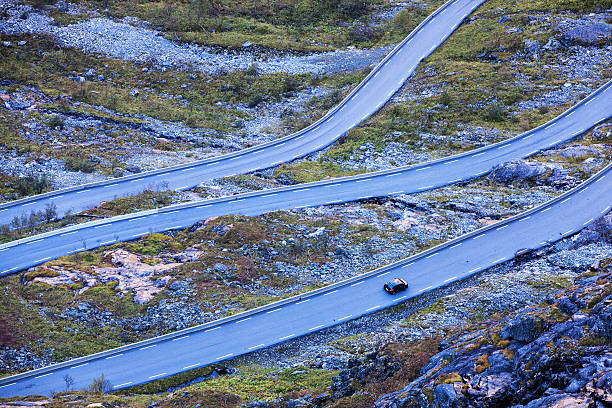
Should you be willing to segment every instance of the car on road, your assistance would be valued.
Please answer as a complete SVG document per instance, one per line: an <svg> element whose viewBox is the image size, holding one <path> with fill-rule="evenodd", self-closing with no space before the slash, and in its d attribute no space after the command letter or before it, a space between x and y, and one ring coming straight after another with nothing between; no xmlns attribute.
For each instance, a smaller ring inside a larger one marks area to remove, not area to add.
<svg viewBox="0 0 612 408"><path fill-rule="evenodd" d="M391 294L395 294L402 291L406 290L408 287L408 285L406 281L400 278L394 278L394 279L384 284L384 289L387 293Z"/></svg>

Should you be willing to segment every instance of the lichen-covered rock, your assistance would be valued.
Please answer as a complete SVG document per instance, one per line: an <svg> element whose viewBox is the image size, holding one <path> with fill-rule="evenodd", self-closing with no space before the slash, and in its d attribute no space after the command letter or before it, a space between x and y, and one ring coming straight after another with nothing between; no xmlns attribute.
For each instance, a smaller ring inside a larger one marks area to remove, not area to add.
<svg viewBox="0 0 612 408"><path fill-rule="evenodd" d="M528 307L520 310L513 316L483 323L484 328L455 334L452 341L444 342L444 350L431 358L430 363L421 370L421 376L402 389L382 396L373 404L376 408L440 407L463 407L467 408L512 406L516 408L555 407L603 407L612 404L612 357L610 337L612 333L612 271L608 269L612 258L601 261L576 279L572 287L550 298L547 306Z"/></svg>
<svg viewBox="0 0 612 408"><path fill-rule="evenodd" d="M597 46L606 44L610 39L612 35L612 25L601 22L594 22L589 24L585 24L571 29L568 31L562 33L561 40L564 44L569 45Z"/></svg>
<svg viewBox="0 0 612 408"><path fill-rule="evenodd" d="M514 339L519 341L528 342L535 340L543 332L545 323L541 318L529 311L518 315L510 321L507 325L502 328L501 333L502 339Z"/></svg>
<svg viewBox="0 0 612 408"><path fill-rule="evenodd" d="M557 155L564 158L570 158L583 157L589 155L596 155L603 154L605 147L598 145L585 146L579 145L574 145L559 149L549 150L542 152L542 156L553 156Z"/></svg>
<svg viewBox="0 0 612 408"><path fill-rule="evenodd" d="M461 406L454 388L453 384L439 384L434 389L434 401L433 406L437 408L458 408Z"/></svg>
<svg viewBox="0 0 612 408"><path fill-rule="evenodd" d="M514 182L529 181L543 185L551 185L555 186L572 185L575 181L561 165L552 163L530 162L523 160L515 160L495 166L489 176L490 179L502 184L509 184Z"/></svg>
<svg viewBox="0 0 612 408"><path fill-rule="evenodd" d="M539 41L526 39L524 45L525 52L529 54L536 55L540 53L541 51L541 44Z"/></svg>
<svg viewBox="0 0 612 408"><path fill-rule="evenodd" d="M612 213L608 213L608 214L595 220L594 222L590 224L577 235L573 238L571 248L578 247L591 243L604 242L612 242Z"/></svg>

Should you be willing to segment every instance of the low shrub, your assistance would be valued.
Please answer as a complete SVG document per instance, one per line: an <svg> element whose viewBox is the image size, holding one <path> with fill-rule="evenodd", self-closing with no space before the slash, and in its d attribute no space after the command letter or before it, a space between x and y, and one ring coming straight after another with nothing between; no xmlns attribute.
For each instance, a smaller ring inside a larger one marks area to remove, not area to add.
<svg viewBox="0 0 612 408"><path fill-rule="evenodd" d="M51 117L47 123L49 127L54 129L58 127L63 130L65 123L65 121L63 117L56 115L55 115Z"/></svg>
<svg viewBox="0 0 612 408"><path fill-rule="evenodd" d="M101 376L94 379L92 384L89 386L88 391L95 394L104 394L110 392L112 389L112 385L109 380L105 378L104 374L101 374Z"/></svg>
<svg viewBox="0 0 612 408"><path fill-rule="evenodd" d="M73 171L80 171L86 173L92 173L95 169L95 164L87 158L76 156L78 157L70 157L66 159L64 163L66 168Z"/></svg>
<svg viewBox="0 0 612 408"><path fill-rule="evenodd" d="M31 174L25 177L16 179L14 183L14 190L21 196L26 196L40 194L48 190L51 186L51 181L46 174L39 175Z"/></svg>
<svg viewBox="0 0 612 408"><path fill-rule="evenodd" d="M505 111L502 105L498 103L492 103L486 107L484 115L485 119L496 122L501 122L505 120Z"/></svg>
<svg viewBox="0 0 612 408"><path fill-rule="evenodd" d="M39 268L36 270L31 272L27 272L24 276L24 279L28 281L32 281L34 279L38 277L56 277L60 275L61 274L57 271L45 268Z"/></svg>

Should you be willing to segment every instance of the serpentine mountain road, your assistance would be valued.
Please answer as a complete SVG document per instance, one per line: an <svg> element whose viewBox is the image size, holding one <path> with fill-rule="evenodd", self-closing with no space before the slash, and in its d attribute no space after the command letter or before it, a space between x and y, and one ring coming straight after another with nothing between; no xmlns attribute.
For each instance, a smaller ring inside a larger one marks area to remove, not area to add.
<svg viewBox="0 0 612 408"><path fill-rule="evenodd" d="M0 205L0 224L8 224L16 217L36 211L44 211L47 206L54 205L58 214L62 216L68 211L78 212L96 205L101 202L138 193L148 188L162 186L176 190L183 190L193 187L206 180L245 173L278 165L303 156L326 147L381 108L413 73L419 62L433 52L463 21L468 16L486 0L451 0L433 13L387 55L359 85L339 104L314 124L292 135L247 149L214 158L110 180L78 186L25 198Z"/></svg>
<svg viewBox="0 0 612 408"><path fill-rule="evenodd" d="M50 394L52 390L64 389L66 375L74 379L74 389L84 389L103 373L115 389L126 388L225 360L323 329L388 307L436 288L467 277L489 267L512 259L517 251L524 248L537 248L572 234L610 210L612 183L612 165L574 189L540 206L514 217L475 231L407 259L310 293L227 318L222 322L214 322L102 353L11 377L0 379L0 397L33 394ZM393 297L382 290L383 282L394 277L402 277L409 282L409 290Z"/></svg>
<svg viewBox="0 0 612 408"><path fill-rule="evenodd" d="M418 192L476 177L486 173L495 165L511 160L532 155L540 150L560 144L581 134L590 127L612 116L612 80L578 104L548 123L512 139L462 154L418 165L318 182L242 194L215 199L177 205L75 225L0 245L0 277L65 255L122 241L131 240L150 233L184 228L209 217L231 214L258 215L270 211L345 202L373 197Z"/></svg>

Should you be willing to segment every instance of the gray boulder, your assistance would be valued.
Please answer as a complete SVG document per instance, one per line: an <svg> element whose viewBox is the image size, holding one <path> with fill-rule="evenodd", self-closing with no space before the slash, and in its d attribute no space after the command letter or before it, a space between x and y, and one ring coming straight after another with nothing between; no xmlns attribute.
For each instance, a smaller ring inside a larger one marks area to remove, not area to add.
<svg viewBox="0 0 612 408"><path fill-rule="evenodd" d="M572 315L578 310L578 306L574 303L567 297L563 297L559 302L559 306L558 307L560 311L571 316Z"/></svg>
<svg viewBox="0 0 612 408"><path fill-rule="evenodd" d="M578 394L555 394L547 396L530 401L525 407L526 408L558 407L585 407L590 406L591 399L585 396Z"/></svg>
<svg viewBox="0 0 612 408"><path fill-rule="evenodd" d="M217 263L213 266L213 270L220 273L226 273L230 271L230 268L226 265L221 263Z"/></svg>
<svg viewBox="0 0 612 408"><path fill-rule="evenodd" d="M267 403L263 401L253 401L243 406L246 408L267 408L271 406Z"/></svg>
<svg viewBox="0 0 612 408"><path fill-rule="evenodd" d="M544 50L553 52L558 50L563 47L560 41L556 39L551 37L548 41L544 46L543 48Z"/></svg>
<svg viewBox="0 0 612 408"><path fill-rule="evenodd" d="M489 176L490 179L502 184L509 184L516 181L531 181L537 184L559 186L564 185L573 184L574 179L570 177L568 171L558 164L537 162L529 162L522 160L515 160L495 166Z"/></svg>
<svg viewBox="0 0 612 408"><path fill-rule="evenodd" d="M607 300L608 305L603 301L594 309L599 315L596 323L593 328L593 331L602 337L612 340L612 302L609 302L612 300L612 296L608 296Z"/></svg>
<svg viewBox="0 0 612 408"><path fill-rule="evenodd" d="M592 243L601 242L605 242L612 243L612 213L608 213L608 214L597 219L586 228L581 231L572 241L570 248L575 248Z"/></svg>
<svg viewBox="0 0 612 408"><path fill-rule="evenodd" d="M525 342L531 342L540 336L544 330L545 322L539 317L531 313L523 312L516 316L502 328L500 335L502 339L513 339Z"/></svg>
<svg viewBox="0 0 612 408"><path fill-rule="evenodd" d="M524 43L524 49L527 54L529 54L536 55L540 53L541 49L541 45L539 41L526 39Z"/></svg>
<svg viewBox="0 0 612 408"><path fill-rule="evenodd" d="M596 46L606 45L612 35L612 26L602 22L596 22L579 26L562 33L561 40L564 44L569 45Z"/></svg>
<svg viewBox="0 0 612 408"><path fill-rule="evenodd" d="M598 155L602 153L602 148L595 146L584 146L577 145L573 146L569 146L565 148L561 149L549 150L542 153L543 156L553 156L557 155L566 158L573 158L586 156L592 154Z"/></svg>
<svg viewBox="0 0 612 408"><path fill-rule="evenodd" d="M439 384L434 389L434 397L433 406L437 408L458 408L461 406L460 402L457 397L453 384Z"/></svg>

